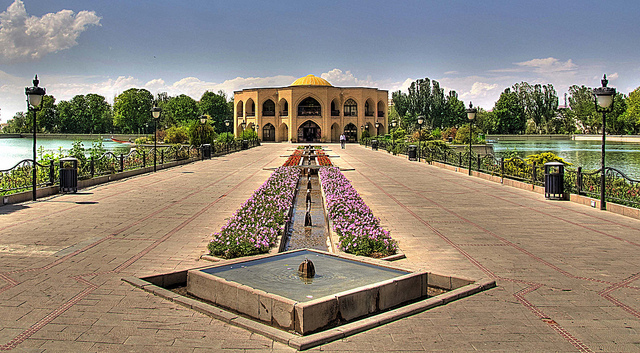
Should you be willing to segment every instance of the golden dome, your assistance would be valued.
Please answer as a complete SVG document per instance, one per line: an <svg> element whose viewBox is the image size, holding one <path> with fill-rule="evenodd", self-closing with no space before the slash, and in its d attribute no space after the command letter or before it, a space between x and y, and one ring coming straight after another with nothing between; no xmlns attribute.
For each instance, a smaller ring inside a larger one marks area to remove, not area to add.
<svg viewBox="0 0 640 353"><path fill-rule="evenodd" d="M292 86L332 86L328 81L322 78L310 74L305 77L300 78L294 81L291 85Z"/></svg>

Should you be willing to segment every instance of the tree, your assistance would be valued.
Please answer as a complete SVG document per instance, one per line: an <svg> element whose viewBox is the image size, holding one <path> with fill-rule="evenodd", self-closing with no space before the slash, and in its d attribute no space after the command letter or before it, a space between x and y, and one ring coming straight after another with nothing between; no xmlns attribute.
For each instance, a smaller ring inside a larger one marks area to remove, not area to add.
<svg viewBox="0 0 640 353"><path fill-rule="evenodd" d="M633 91L629 95L626 100L626 110L625 115L630 127L631 127L634 134L638 133L640 129L640 86Z"/></svg>
<svg viewBox="0 0 640 353"><path fill-rule="evenodd" d="M613 107L612 112L607 113L606 120L607 124L606 128L608 134L626 134L634 132L634 127L633 123L629 121L628 116L625 112L627 111L626 100L623 94L618 93L614 96ZM603 114L599 113L600 117ZM600 120L600 124L602 123Z"/></svg>
<svg viewBox="0 0 640 353"><path fill-rule="evenodd" d="M467 122L467 118L466 109L463 101L459 100L458 95L455 91L450 91L446 99L445 110L445 119L444 119L441 127L445 128L448 127L459 126Z"/></svg>
<svg viewBox="0 0 640 353"><path fill-rule="evenodd" d="M55 98L50 95L45 95L42 100L41 107L36 114L36 119L38 127L38 131L57 132L58 124L58 119L56 107L55 102Z"/></svg>
<svg viewBox="0 0 640 353"><path fill-rule="evenodd" d="M229 106L225 92L220 90L217 94L209 91L206 91L202 96L198 104L200 114L210 116L213 122L215 131L219 132L224 131L225 127L224 121L232 119L233 111L229 109Z"/></svg>
<svg viewBox="0 0 640 353"><path fill-rule="evenodd" d="M164 105L162 113L165 117L164 121L170 124L190 125L191 122L198 119L200 114L197 103L194 99L184 94L175 97L171 97Z"/></svg>
<svg viewBox="0 0 640 353"><path fill-rule="evenodd" d="M7 121L8 126L3 129L4 132L11 133L29 133L31 124L28 121L27 113L26 115L24 112L17 112L13 117L13 118Z"/></svg>
<svg viewBox="0 0 640 353"><path fill-rule="evenodd" d="M90 93L85 96L86 106L85 104L86 109L85 113L90 126L84 130L91 133L105 133L113 131L113 118L112 109L110 105L103 96Z"/></svg>
<svg viewBox="0 0 640 353"><path fill-rule="evenodd" d="M582 132L587 133L597 133L600 128L601 120L596 113L592 89L583 85L583 86L572 85L569 89L569 104L571 111L572 118L574 118L581 128Z"/></svg>
<svg viewBox="0 0 640 353"><path fill-rule="evenodd" d="M493 112L497 126L497 133L504 134L519 134L525 131L526 123L526 118L523 106L517 92L512 92L508 87L500 96L494 107Z"/></svg>
<svg viewBox="0 0 640 353"><path fill-rule="evenodd" d="M113 123L115 128L122 132L135 133L140 131L148 126L153 126L152 116L150 111L153 104L153 96L148 90L144 89L131 88L123 92L114 99L113 114Z"/></svg>
<svg viewBox="0 0 640 353"><path fill-rule="evenodd" d="M66 133L105 133L110 132L113 128L111 107L104 97L100 95L91 93L86 95L76 95L69 101L61 101L57 106L59 131Z"/></svg>

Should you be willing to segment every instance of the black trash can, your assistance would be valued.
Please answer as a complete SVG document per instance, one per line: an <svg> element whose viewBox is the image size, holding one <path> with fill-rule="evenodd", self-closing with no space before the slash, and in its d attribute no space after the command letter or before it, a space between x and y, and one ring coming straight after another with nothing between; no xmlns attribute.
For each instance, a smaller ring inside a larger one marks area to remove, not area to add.
<svg viewBox="0 0 640 353"><path fill-rule="evenodd" d="M549 162L544 165L545 171L545 198L550 199L561 200L565 200L564 185L564 164L560 162Z"/></svg>
<svg viewBox="0 0 640 353"><path fill-rule="evenodd" d="M377 151L378 149L378 140L371 140L371 144L372 150Z"/></svg>
<svg viewBox="0 0 640 353"><path fill-rule="evenodd" d="M73 157L66 157L59 160L60 164L60 168L59 172L60 178L60 192L66 193L69 192L77 192L78 184L78 160Z"/></svg>
<svg viewBox="0 0 640 353"><path fill-rule="evenodd" d="M203 147L203 158L206 159L211 159L211 144L204 144Z"/></svg>
<svg viewBox="0 0 640 353"><path fill-rule="evenodd" d="M247 150L249 147L248 140L242 140L242 150Z"/></svg>
<svg viewBox="0 0 640 353"><path fill-rule="evenodd" d="M408 154L408 159L411 161L416 161L417 159L417 146L415 145L409 145L408 148L407 152Z"/></svg>

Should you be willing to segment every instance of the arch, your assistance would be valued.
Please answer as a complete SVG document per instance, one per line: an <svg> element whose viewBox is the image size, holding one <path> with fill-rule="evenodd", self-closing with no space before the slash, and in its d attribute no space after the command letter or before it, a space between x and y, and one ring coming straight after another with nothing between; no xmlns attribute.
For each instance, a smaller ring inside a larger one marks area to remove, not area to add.
<svg viewBox="0 0 640 353"><path fill-rule="evenodd" d="M353 99L349 99L345 102L343 112L344 110L344 116L356 116L358 115L358 111L357 102Z"/></svg>
<svg viewBox="0 0 640 353"><path fill-rule="evenodd" d="M321 129L318 124L311 120L307 120L298 127L297 136L298 142L319 142L322 136L321 133Z"/></svg>
<svg viewBox="0 0 640 353"><path fill-rule="evenodd" d="M278 126L279 141L288 141L289 139L289 129L287 124L285 123L281 123L279 127Z"/></svg>
<svg viewBox="0 0 640 353"><path fill-rule="evenodd" d="M370 98L365 101L365 116L367 116L371 117L375 115L374 111L376 106L375 107L375 103Z"/></svg>
<svg viewBox="0 0 640 353"><path fill-rule="evenodd" d="M275 127L270 123L268 123L262 127L262 140L265 141L275 141Z"/></svg>
<svg viewBox="0 0 640 353"><path fill-rule="evenodd" d="M339 104L337 97L336 99L331 100L331 116L338 116L340 115Z"/></svg>
<svg viewBox="0 0 640 353"><path fill-rule="evenodd" d="M352 123L350 123L345 126L344 131L345 137L347 138L347 142L357 142L357 127Z"/></svg>
<svg viewBox="0 0 640 353"><path fill-rule="evenodd" d="M274 101L270 99L267 99L262 105L262 116L275 116L276 108Z"/></svg>
<svg viewBox="0 0 640 353"><path fill-rule="evenodd" d="M288 116L289 114L289 104L287 100L283 98L283 99L280 100L279 103L280 116Z"/></svg>
<svg viewBox="0 0 640 353"><path fill-rule="evenodd" d="M331 127L331 142L338 142L341 140L339 139L341 132L342 132L338 123L333 123Z"/></svg>
<svg viewBox="0 0 640 353"><path fill-rule="evenodd" d="M317 100L312 97L307 97L301 101L298 105L298 116L321 116L321 105L318 100Z"/></svg>
<svg viewBox="0 0 640 353"><path fill-rule="evenodd" d="M248 117L255 116L255 104L252 98L248 98L246 102L246 116Z"/></svg>
<svg viewBox="0 0 640 353"><path fill-rule="evenodd" d="M377 117L383 117L385 116L384 112L385 104L382 100L380 100L377 105Z"/></svg>
<svg viewBox="0 0 640 353"><path fill-rule="evenodd" d="M241 100L237 103L236 107L237 113L237 117L243 117L244 115L244 108L243 101Z"/></svg>

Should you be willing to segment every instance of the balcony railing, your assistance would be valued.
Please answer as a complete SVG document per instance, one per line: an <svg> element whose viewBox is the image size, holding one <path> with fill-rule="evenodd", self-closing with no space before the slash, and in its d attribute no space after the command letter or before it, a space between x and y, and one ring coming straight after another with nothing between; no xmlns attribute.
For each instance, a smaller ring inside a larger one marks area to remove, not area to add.
<svg viewBox="0 0 640 353"><path fill-rule="evenodd" d="M344 116L357 116L357 112L344 112Z"/></svg>
<svg viewBox="0 0 640 353"><path fill-rule="evenodd" d="M319 108L299 108L298 111L298 116L320 116L321 114L321 109Z"/></svg>
<svg viewBox="0 0 640 353"><path fill-rule="evenodd" d="M372 112L365 112L365 116L370 116L368 117L374 116L374 113Z"/></svg>
<svg viewBox="0 0 640 353"><path fill-rule="evenodd" d="M340 111L338 110L332 110L331 112L331 116L338 116L340 115Z"/></svg>
<svg viewBox="0 0 640 353"><path fill-rule="evenodd" d="M253 117L255 116L255 112L247 112L246 115L248 117Z"/></svg>
<svg viewBox="0 0 640 353"><path fill-rule="evenodd" d="M378 117L384 117L384 111L378 111Z"/></svg>
<svg viewBox="0 0 640 353"><path fill-rule="evenodd" d="M280 114L280 116L284 117L288 116L288 111L281 111Z"/></svg>
<svg viewBox="0 0 640 353"><path fill-rule="evenodd" d="M263 111L262 114L262 116L275 116L275 111Z"/></svg>

